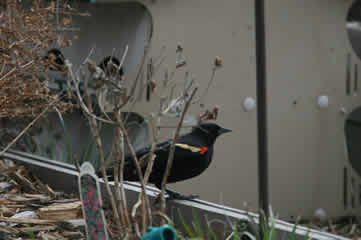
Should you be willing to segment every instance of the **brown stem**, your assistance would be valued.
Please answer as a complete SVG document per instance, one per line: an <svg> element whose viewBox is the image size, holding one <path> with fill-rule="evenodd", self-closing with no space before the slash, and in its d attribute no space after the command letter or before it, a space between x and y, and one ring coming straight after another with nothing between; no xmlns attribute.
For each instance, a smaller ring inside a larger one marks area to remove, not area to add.
<svg viewBox="0 0 361 240"><path fill-rule="evenodd" d="M118 146L121 148L119 145L121 144L119 140L119 135L118 131L115 131L114 135L113 146L113 151L112 149L114 160L114 176L115 192L116 200L119 214L122 225L125 225L125 218L123 213L124 207L121 197L119 185L119 170L120 160L119 162L120 155L121 153L119 148L118 150Z"/></svg>
<svg viewBox="0 0 361 240"><path fill-rule="evenodd" d="M70 80L73 81L75 90L77 95L77 101L82 110L89 118L93 118L99 121L113 125L115 125L117 124L113 121L108 120L97 116L93 114L90 110L85 104L83 99L80 93L79 85L79 81L81 80L76 80L76 76L74 76L74 73L73 73L71 64L66 63L67 67L70 74ZM68 85L70 89L70 82L68 82ZM86 87L87 89L87 86Z"/></svg>
<svg viewBox="0 0 361 240"><path fill-rule="evenodd" d="M20 134L13 139L0 153L0 157L1 156L14 144L20 139L33 124L49 110L52 105L53 105L60 100L57 95L55 98L55 99L31 122L22 130Z"/></svg>
<svg viewBox="0 0 361 240"><path fill-rule="evenodd" d="M146 195L146 189L142 172L139 162L139 161L134 150L133 146L132 146L130 141L129 136L125 128L122 120L120 118L119 124L120 128L124 135L125 142L127 145L129 149L133 159L136 169L139 179L139 181L141 185L143 197L143 203L145 206L145 208L149 208L149 201ZM143 212L142 216L143 218L147 217L148 214L147 213L148 211L144 212Z"/></svg>
<svg viewBox="0 0 361 240"><path fill-rule="evenodd" d="M124 167L125 163L124 152L124 135L120 128L118 127L115 129L116 133L114 134L118 135L119 141L118 140L117 145L119 148L119 155L120 163L116 163L114 164L119 164L119 176L120 186L119 186L122 202L123 211L126 225L131 229L131 223L129 215L126 197L124 187ZM121 113L119 110L116 115L116 121L119 122L121 121L120 115ZM118 174L114 176L118 176Z"/></svg>
<svg viewBox="0 0 361 240"><path fill-rule="evenodd" d="M107 178L105 165L104 154L102 144L96 119L92 117L88 117L89 122L91 127L92 133L96 141L97 150L99 155L100 165L101 170L104 182L105 182L106 190L109 197L115 219L119 229L121 229L121 222L117 207L112 190L111 189ZM88 90L88 82L86 77L85 80L84 93L87 99L88 108L91 114L93 111Z"/></svg>
<svg viewBox="0 0 361 240"><path fill-rule="evenodd" d="M215 67L212 68L212 72L211 77L204 92L203 93L198 99L194 100L195 101L191 104L195 104L203 100L204 98L207 94L212 83L213 83L216 71L219 68L215 66ZM201 103L202 105L202 102Z"/></svg>
<svg viewBox="0 0 361 240"><path fill-rule="evenodd" d="M161 210L164 214L165 212L165 207L166 209L165 202L164 194L165 192L165 186L167 182L168 177L170 173L170 170L172 166L174 157L175 147L176 142L179 136L180 130L182 126L185 115L196 92L198 89L198 87L195 87L192 92L190 97L186 103L182 113L176 130L174 136L170 149L170 151L168 157L167 165L166 170L163 176L162 182L161 201Z"/></svg>

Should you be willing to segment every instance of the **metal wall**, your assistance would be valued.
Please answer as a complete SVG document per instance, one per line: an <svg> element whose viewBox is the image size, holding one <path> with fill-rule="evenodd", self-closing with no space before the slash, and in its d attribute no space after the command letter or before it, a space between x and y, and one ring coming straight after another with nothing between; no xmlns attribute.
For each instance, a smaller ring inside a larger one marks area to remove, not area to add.
<svg viewBox="0 0 361 240"><path fill-rule="evenodd" d="M352 1L296 1L270 1L268 5L268 58L270 113L270 144L272 203L276 209L286 205L294 206L295 214L310 214L315 208L324 207L330 215L349 213L356 210L351 208L351 183L353 177L358 186L360 179L350 167L344 147L344 124L347 114L341 113L341 108L350 111L355 107L360 105L360 93L346 95L346 86L347 54L351 56L351 79L353 83L354 64L359 62L350 45L345 26L347 13ZM321 95L329 96L329 107L321 109L317 104L317 98ZM347 190L346 208L344 205L344 185L348 184ZM355 194L355 207L360 208L359 194ZM344 182L344 167L348 168L347 181Z"/></svg>

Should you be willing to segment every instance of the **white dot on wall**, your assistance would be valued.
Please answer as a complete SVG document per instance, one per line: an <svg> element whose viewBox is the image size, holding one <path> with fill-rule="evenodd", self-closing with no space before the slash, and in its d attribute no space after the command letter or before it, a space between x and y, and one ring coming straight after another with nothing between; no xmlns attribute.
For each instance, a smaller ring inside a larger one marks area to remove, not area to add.
<svg viewBox="0 0 361 240"><path fill-rule="evenodd" d="M248 97L244 100L243 105L244 109L246 112L251 111L256 107L256 102L252 97Z"/></svg>
<svg viewBox="0 0 361 240"><path fill-rule="evenodd" d="M320 108L327 108L329 104L329 100L328 96L322 95L324 96L319 96L318 99L318 104Z"/></svg>
<svg viewBox="0 0 361 240"><path fill-rule="evenodd" d="M344 107L342 107L341 106L340 111L343 115L346 115L348 112L346 108Z"/></svg>

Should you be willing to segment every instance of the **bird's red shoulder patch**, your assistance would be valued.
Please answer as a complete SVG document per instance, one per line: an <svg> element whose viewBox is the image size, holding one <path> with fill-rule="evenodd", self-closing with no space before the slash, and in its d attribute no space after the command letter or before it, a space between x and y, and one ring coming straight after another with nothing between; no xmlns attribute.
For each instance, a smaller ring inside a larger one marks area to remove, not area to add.
<svg viewBox="0 0 361 240"><path fill-rule="evenodd" d="M208 148L206 147L201 147L203 148L199 148L201 149L200 153L203 154L205 154L208 150Z"/></svg>

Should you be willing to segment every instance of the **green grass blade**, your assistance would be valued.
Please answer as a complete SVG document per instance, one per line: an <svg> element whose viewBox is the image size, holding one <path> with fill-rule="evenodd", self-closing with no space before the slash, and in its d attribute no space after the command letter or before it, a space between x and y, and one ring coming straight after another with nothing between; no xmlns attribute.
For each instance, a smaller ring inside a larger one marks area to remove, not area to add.
<svg viewBox="0 0 361 240"><path fill-rule="evenodd" d="M68 133L67 135L67 130L65 124L65 122L61 113L56 107L55 109L56 111L60 122L62 127L64 131L64 135L66 151L66 157L65 162L68 163L73 163L72 149L71 144L71 138L70 140Z"/></svg>
<svg viewBox="0 0 361 240"><path fill-rule="evenodd" d="M309 227L308 229L304 239L307 240L309 239L310 229Z"/></svg>
<svg viewBox="0 0 361 240"><path fill-rule="evenodd" d="M26 147L26 150L29 152L31 152L32 148L31 140L30 139L31 137L27 134L26 133L23 137L24 142Z"/></svg>
<svg viewBox="0 0 361 240"><path fill-rule="evenodd" d="M29 238L33 240L34 239L36 239L35 236L34 232L30 231L28 231L27 234Z"/></svg>
<svg viewBox="0 0 361 240"><path fill-rule="evenodd" d="M240 239L238 226L236 225L233 231L233 240L239 240Z"/></svg>
<svg viewBox="0 0 361 240"><path fill-rule="evenodd" d="M48 147L49 151L47 151L47 156L49 159L56 160L54 159L55 153L55 143L52 141Z"/></svg>
<svg viewBox="0 0 361 240"><path fill-rule="evenodd" d="M294 240L296 232L297 227L297 223L295 224L294 225L294 226L290 236L289 240Z"/></svg>
<svg viewBox="0 0 361 240"><path fill-rule="evenodd" d="M217 239L215 232L212 230L211 226L208 225L207 237L207 239L216 240L217 240Z"/></svg>
<svg viewBox="0 0 361 240"><path fill-rule="evenodd" d="M261 213L260 216L260 224L263 234L263 240L270 240L272 239L269 239L270 235L268 224L268 222L266 222L266 219L263 213Z"/></svg>
<svg viewBox="0 0 361 240"><path fill-rule="evenodd" d="M192 209L192 215L194 220L193 224L197 237L203 238L203 234L200 224L199 220L195 212L194 213L194 209Z"/></svg>
<svg viewBox="0 0 361 240"><path fill-rule="evenodd" d="M184 219L181 213L180 212L179 208L178 210L178 214L181 221L182 225L186 231L190 238L194 238L195 236L195 235L187 224L186 224Z"/></svg>
<svg viewBox="0 0 361 240"><path fill-rule="evenodd" d="M272 222L272 225L270 231L270 235L269 239L272 240L277 240L277 235L274 222Z"/></svg>
<svg viewBox="0 0 361 240"><path fill-rule="evenodd" d="M87 145L85 150L82 151L81 156L79 160L80 165L81 164L87 161L90 161L91 155L93 154L94 148L94 142L91 138Z"/></svg>

